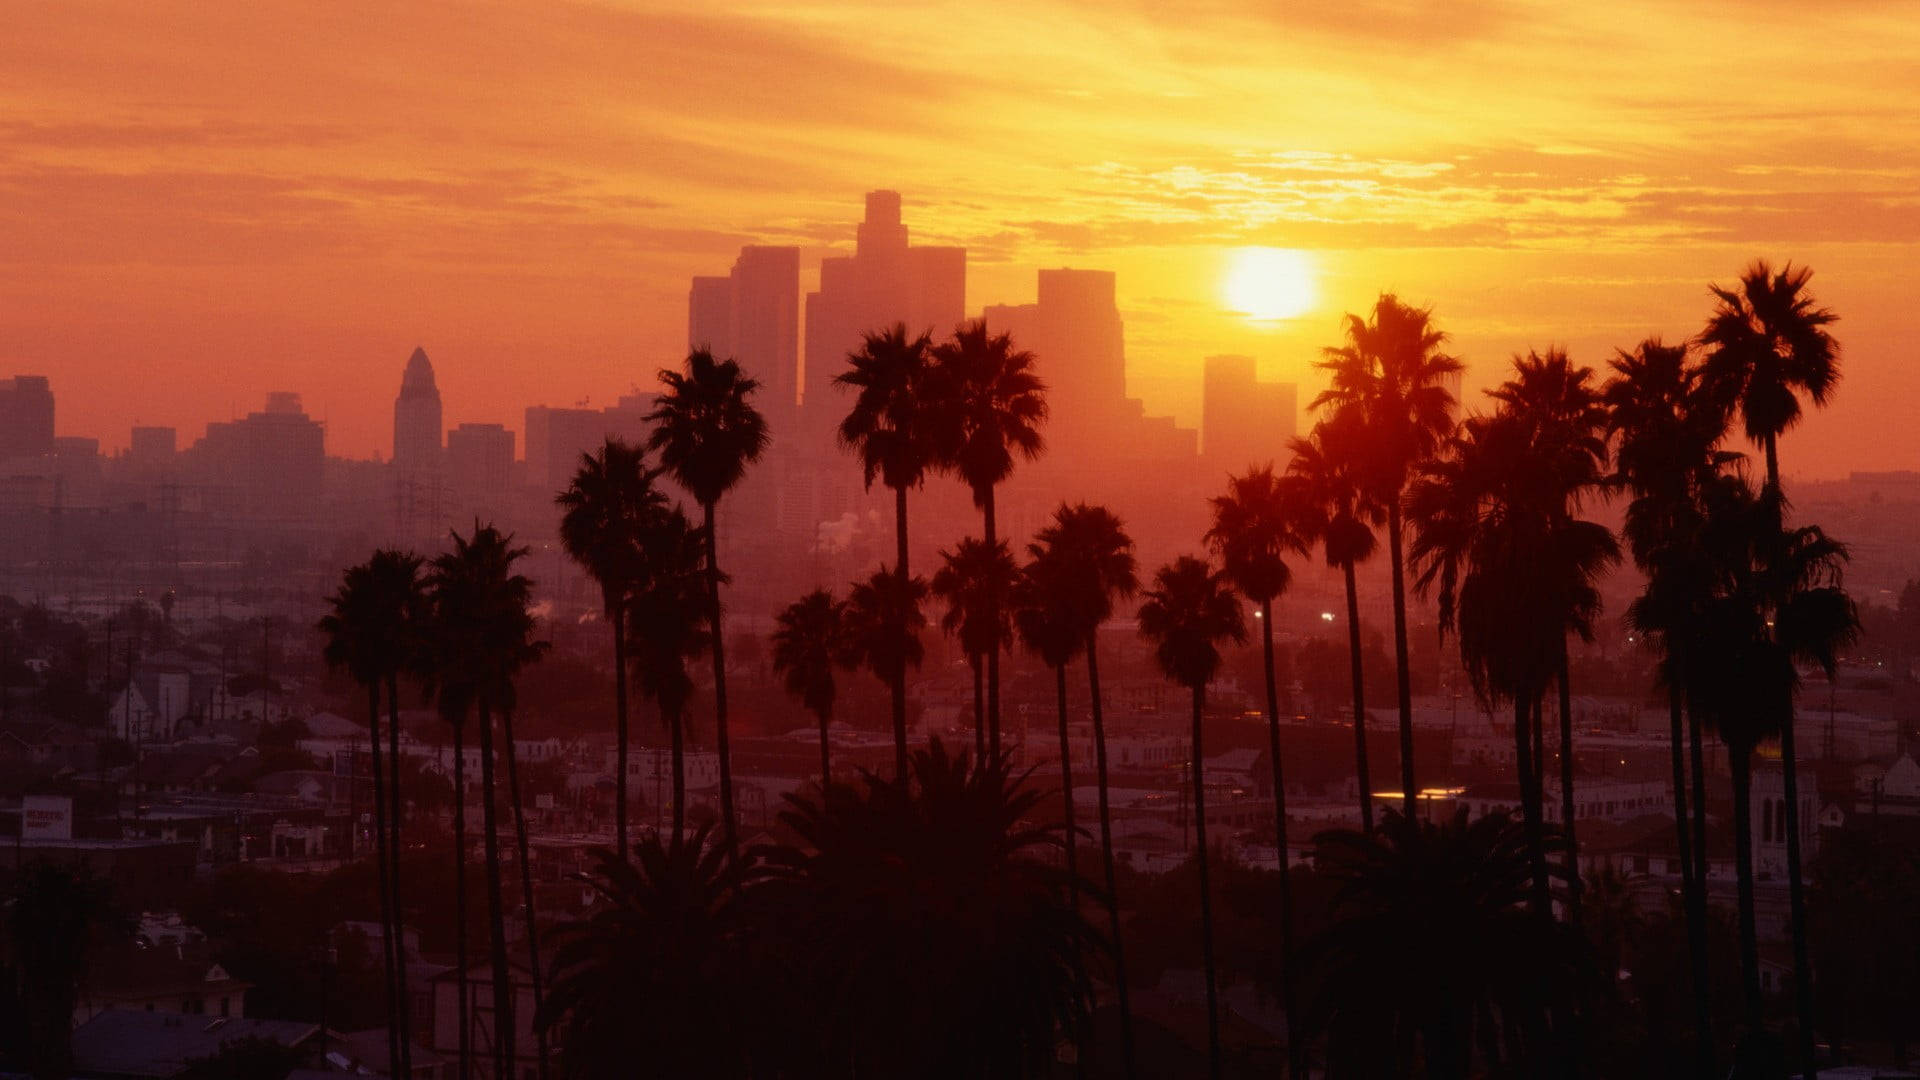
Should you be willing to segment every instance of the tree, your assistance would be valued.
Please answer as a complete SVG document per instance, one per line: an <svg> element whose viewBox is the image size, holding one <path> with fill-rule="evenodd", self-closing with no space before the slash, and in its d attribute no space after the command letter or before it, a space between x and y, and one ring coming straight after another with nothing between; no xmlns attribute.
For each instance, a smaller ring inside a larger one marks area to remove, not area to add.
<svg viewBox="0 0 1920 1080"><path fill-rule="evenodd" d="M858 454L869 491L877 477L895 493L896 572L903 590L911 579L909 568L907 490L922 485L927 472L938 465L942 456L939 412L931 384L934 380L930 334L910 335L902 323L883 330L866 332L861 349L848 356L849 369L835 377L834 385L856 391L855 403L837 430L841 443ZM907 768L905 666L901 666L891 688L898 774L904 776Z"/></svg>
<svg viewBox="0 0 1920 1080"><path fill-rule="evenodd" d="M1344 578L1355 750L1356 781L1363 831L1372 832L1374 818L1366 733L1365 674L1355 566L1371 557L1377 547L1373 529L1385 516L1369 502L1359 472L1364 435L1357 412L1338 412L1316 424L1309 438L1293 440L1288 473L1303 484L1299 502L1301 515L1296 523L1303 539L1319 542L1328 565L1340 568Z"/></svg>
<svg viewBox="0 0 1920 1080"><path fill-rule="evenodd" d="M669 735L672 777L672 824L674 837L682 836L686 823L685 742L685 711L695 689L687 664L709 649L710 622L696 617L710 597L709 580L702 570L707 548L703 529L692 524L677 506L659 517L642 537L642 570L627 608L628 636L633 648L637 679L641 693L655 702Z"/></svg>
<svg viewBox="0 0 1920 1080"><path fill-rule="evenodd" d="M1415 775L1403 557L1402 495L1411 476L1437 453L1453 428L1455 399L1444 383L1463 368L1458 359L1438 351L1448 337L1433 326L1430 310L1408 306L1389 293L1381 295L1368 319L1349 314L1345 323L1346 345L1327 348L1318 366L1330 373L1331 386L1315 398L1311 408L1353 413L1365 434L1357 454L1357 477L1385 509L1393 603L1404 817L1414 817L1418 790Z"/></svg>
<svg viewBox="0 0 1920 1080"><path fill-rule="evenodd" d="M1192 697L1191 760L1196 838L1196 861L1200 882L1203 958L1207 995L1210 1075L1218 1080L1221 1074L1218 1007L1212 939L1212 914L1208 868L1202 724L1206 689L1222 663L1218 645L1223 641L1245 642L1246 630L1238 599L1222 575L1200 559L1184 555L1159 570L1137 613L1141 634L1153 644L1156 663L1170 680L1189 689Z"/></svg>
<svg viewBox="0 0 1920 1080"><path fill-rule="evenodd" d="M1226 493L1211 498L1212 523L1205 540L1221 560L1224 574L1242 596L1258 606L1268 724L1268 747L1274 796L1275 833L1280 893L1280 921L1283 1005L1291 1025L1298 1022L1294 958L1294 920L1277 682L1273 646L1273 601L1287 590L1293 577L1285 558L1289 553L1305 555L1310 547L1298 522L1308 515L1309 488L1302 480L1277 477L1269 464L1229 478ZM1297 1040L1290 1040L1291 1074L1304 1076L1304 1046Z"/></svg>
<svg viewBox="0 0 1920 1080"><path fill-rule="evenodd" d="M1052 670L1055 676L1065 855L1074 905L1078 907L1077 837L1066 668L1085 646L1073 601L1073 582L1069 576L1039 557L1022 567L1010 591L1008 610L1023 646Z"/></svg>
<svg viewBox="0 0 1920 1080"><path fill-rule="evenodd" d="M772 656L773 669L781 674L786 691L817 717L822 783L832 776L829 728L837 695L835 668L851 669L856 664L847 640L845 605L829 591L821 588L806 595L777 613Z"/></svg>
<svg viewBox="0 0 1920 1080"><path fill-rule="evenodd" d="M1017 347L1008 333L992 334L983 319L963 323L949 340L933 348L937 374L935 394L942 415L941 464L962 478L983 516L983 538L990 549L1000 542L996 532L995 489L1011 475L1018 459L1036 460L1046 448L1040 429L1047 419L1046 384L1035 374L1035 355ZM986 656L987 726L991 737L999 732L999 643ZM988 618L988 624L998 624L998 615ZM998 601L989 599L990 611Z"/></svg>
<svg viewBox="0 0 1920 1080"><path fill-rule="evenodd" d="M1114 601L1133 596L1138 586L1133 544L1119 518L1103 506L1062 503L1055 511L1051 523L1041 529L1027 549L1033 564L1044 568L1043 578L1058 579L1063 599L1083 642L1088 674L1104 884L1121 1032L1123 1063L1128 1078L1136 1073L1131 1007L1119 909L1119 894L1112 836L1108 760L1099 669L1099 628L1112 616Z"/></svg>
<svg viewBox="0 0 1920 1080"><path fill-rule="evenodd" d="M0 1027L0 1035L12 1035L21 1042L13 1049L36 1080L63 1080L71 1074L71 1035L74 1013L90 955L97 943L124 937L128 928L106 882L42 861L34 861L16 868L4 894L0 894L0 918L4 918L4 937L0 939L0 991L12 1000Z"/></svg>
<svg viewBox="0 0 1920 1080"><path fill-rule="evenodd" d="M874 575L851 586L845 610L844 622L850 655L882 681L893 687L903 687L907 668L918 667L925 653L919 635L926 623L921 607L928 590L923 578L904 578L887 570L884 563ZM908 772L906 718L903 699L892 715L896 757L896 776L905 777Z"/></svg>
<svg viewBox="0 0 1920 1080"><path fill-rule="evenodd" d="M596 454L584 454L569 487L556 497L563 510L559 531L564 548L601 587L604 615L612 633L614 652L616 760L616 852L623 859L628 849L628 667L625 608L641 572L641 540L667 510L667 497L654 484L661 471L647 467L642 451L610 437Z"/></svg>
<svg viewBox="0 0 1920 1080"><path fill-rule="evenodd" d="M688 354L684 373L664 369L658 374L666 389L646 419L655 424L648 446L659 453L664 468L702 507L707 553L708 608L714 680L716 749L719 758L721 811L724 842L729 853L737 852L737 824L733 801L722 621L721 580L717 550L716 508L721 498L741 481L749 465L757 461L771 441L764 418L749 400L761 384L744 373L734 359L717 360L703 347Z"/></svg>
<svg viewBox="0 0 1920 1080"><path fill-rule="evenodd" d="M1719 303L1700 339L1706 351L1700 374L1703 393L1730 411L1737 409L1748 438L1765 448L1765 491L1784 508L1777 449L1778 437L1798 422L1802 414L1800 395L1805 394L1815 407L1824 407L1839 381L1838 344L1826 330L1839 316L1818 304L1807 289L1813 271L1788 264L1776 273L1765 260L1755 260L1735 288L1711 287ZM1796 1009L1806 1058L1811 1061L1814 1055L1812 986L1805 932L1806 923L1796 757L1792 710L1788 701L1779 734L1787 810L1787 855ZM1780 595L1771 602L1784 608L1788 598Z"/></svg>
<svg viewBox="0 0 1920 1080"><path fill-rule="evenodd" d="M367 691L371 766L373 785L378 897L382 930L390 1060L403 1063L410 1055L404 1046L407 1004L403 953L398 948L404 920L398 901L399 787L397 731L390 730L393 754L384 761L381 743L381 692L410 664L424 597L419 579L422 558L412 554L385 549L375 551L367 561L346 569L341 586L329 600L330 610L317 627L328 638L322 655L331 668L345 671ZM391 803L388 794L387 762L393 763Z"/></svg>
<svg viewBox="0 0 1920 1080"><path fill-rule="evenodd" d="M947 609L941 620L941 629L959 640L974 675L974 710L976 759L1000 752L1000 733L995 716L989 724L983 714L983 675L988 656L997 653L1011 637L1009 600L1019 572L1004 540L992 544L967 536L952 550L939 553L943 564L931 578L930 593L946 601Z"/></svg>

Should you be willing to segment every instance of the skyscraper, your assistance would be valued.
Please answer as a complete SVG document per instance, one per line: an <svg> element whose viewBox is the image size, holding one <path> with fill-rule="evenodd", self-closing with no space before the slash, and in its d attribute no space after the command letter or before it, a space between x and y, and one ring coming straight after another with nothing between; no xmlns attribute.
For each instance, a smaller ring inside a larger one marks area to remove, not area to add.
<svg viewBox="0 0 1920 1080"><path fill-rule="evenodd" d="M1058 438L1104 440L1115 437L1122 422L1134 412L1127 407L1124 328L1115 302L1115 274L1109 271L1060 268L1038 271L1038 301L1030 305L989 305L983 312L989 329L1011 333L1018 345L1037 354L1039 375L1049 384L1050 424Z"/></svg>
<svg viewBox="0 0 1920 1080"><path fill-rule="evenodd" d="M474 508L495 509L507 491L515 457L515 434L498 423L463 423L448 432L445 450L446 474L449 486L456 497L465 500Z"/></svg>
<svg viewBox="0 0 1920 1080"><path fill-rule="evenodd" d="M1289 443L1297 428L1297 386L1290 382L1259 381L1254 357L1220 354L1204 359L1202 414L1202 454L1211 468L1238 473L1253 465L1284 465Z"/></svg>
<svg viewBox="0 0 1920 1080"><path fill-rule="evenodd" d="M442 405L431 364L423 349L417 347L410 356L404 372L400 391L394 405L393 464L404 473L437 470L441 457Z"/></svg>
<svg viewBox="0 0 1920 1080"><path fill-rule="evenodd" d="M36 457L52 453L54 446L54 398L47 376L16 375L0 382L0 459L15 457Z"/></svg>

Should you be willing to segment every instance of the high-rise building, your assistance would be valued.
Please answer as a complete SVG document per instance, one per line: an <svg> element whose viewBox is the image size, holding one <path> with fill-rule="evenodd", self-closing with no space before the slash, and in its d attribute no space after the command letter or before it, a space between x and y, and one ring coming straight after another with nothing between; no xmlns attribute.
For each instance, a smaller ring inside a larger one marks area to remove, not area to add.
<svg viewBox="0 0 1920 1080"><path fill-rule="evenodd" d="M728 277L695 277L689 293L689 349L707 348L717 356L734 358L761 386L756 401L776 439L789 435L797 408L799 369L799 251L797 247L750 245L742 248Z"/></svg>
<svg viewBox="0 0 1920 1080"><path fill-rule="evenodd" d="M730 355L733 349L732 310L733 281L730 276L696 276L692 280L689 296L688 349L706 348L718 355Z"/></svg>
<svg viewBox="0 0 1920 1080"><path fill-rule="evenodd" d="M447 433L445 452L446 474L449 485L458 496L483 501L497 498L506 492L515 457L515 438L513 432L498 423L463 423Z"/></svg>
<svg viewBox="0 0 1920 1080"><path fill-rule="evenodd" d="M569 485L583 454L595 452L609 436L637 444L646 438L645 414L652 408L653 395L636 393L622 396L616 405L603 409L530 406L525 410L524 440L527 483L557 492Z"/></svg>
<svg viewBox="0 0 1920 1080"><path fill-rule="evenodd" d="M402 384L394 405L392 464L404 472L423 472L437 469L441 457L443 412L432 366L423 349L417 347L409 358L403 374Z"/></svg>
<svg viewBox="0 0 1920 1080"><path fill-rule="evenodd" d="M1205 358L1203 373L1202 426L1202 455L1212 467L1238 472L1253 464L1284 465L1297 425L1297 385L1290 382L1260 381L1254 357L1220 354Z"/></svg>
<svg viewBox="0 0 1920 1080"><path fill-rule="evenodd" d="M1060 268L1038 271L1038 300L1035 304L987 306L982 314L990 330L1009 332L1019 346L1036 354L1038 372L1048 386L1049 426L1061 439L1108 440L1117 434L1116 428L1138 410L1128 408L1124 330L1115 299L1115 274L1109 271Z"/></svg>
<svg viewBox="0 0 1920 1080"><path fill-rule="evenodd" d="M35 375L17 375L0 381L0 459L19 457L39 457L53 452L55 404L48 377Z"/></svg>
<svg viewBox="0 0 1920 1080"><path fill-rule="evenodd" d="M191 466L202 482L233 488L253 504L275 510L305 505L322 493L325 462L324 427L304 413L297 393L275 392L268 395L267 408L236 421L209 423L205 434L188 453Z"/></svg>

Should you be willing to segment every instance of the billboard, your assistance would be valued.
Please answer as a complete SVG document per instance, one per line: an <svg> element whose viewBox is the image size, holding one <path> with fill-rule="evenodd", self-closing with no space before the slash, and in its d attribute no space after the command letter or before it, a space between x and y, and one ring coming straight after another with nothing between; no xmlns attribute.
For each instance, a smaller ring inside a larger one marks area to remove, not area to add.
<svg viewBox="0 0 1920 1080"><path fill-rule="evenodd" d="M67 796L27 795L22 798L22 839L27 840L69 840L73 839L72 798Z"/></svg>

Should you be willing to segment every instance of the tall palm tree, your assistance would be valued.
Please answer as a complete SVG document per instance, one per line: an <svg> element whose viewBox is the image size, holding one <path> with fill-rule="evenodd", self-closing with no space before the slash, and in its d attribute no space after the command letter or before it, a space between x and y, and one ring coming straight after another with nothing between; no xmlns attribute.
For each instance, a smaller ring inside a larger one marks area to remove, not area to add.
<svg viewBox="0 0 1920 1080"><path fill-rule="evenodd" d="M403 919L397 905L396 818L389 803L387 764L392 763L392 784L397 791L400 758L384 756L381 741L381 691L408 663L420 598L418 575L423 560L412 554L383 548L374 552L367 561L346 569L341 586L328 601L330 610L317 626L327 639L322 655L331 668L346 672L367 691L375 828L378 896L382 927L382 957L386 980L390 1060L402 1061L403 1016L407 1010L403 953L396 948Z"/></svg>
<svg viewBox="0 0 1920 1080"><path fill-rule="evenodd" d="M1819 306L1807 288L1813 271L1788 264L1776 273L1765 260L1755 260L1735 288L1711 287L1719 303L1700 339L1706 350L1700 377L1706 395L1739 414L1748 438L1764 446L1767 489L1783 502L1777 450L1778 438L1802 416L1802 393L1817 407L1825 407L1839 380L1839 345L1825 329L1839 319L1833 311ZM1790 702L1779 734L1786 801L1788 882L1795 968L1796 1011L1809 1062L1813 1051L1813 1013L1811 976L1806 943L1806 921L1798 799L1797 762Z"/></svg>
<svg viewBox="0 0 1920 1080"><path fill-rule="evenodd" d="M1574 521L1588 497L1602 488L1608 457L1606 437L1607 413L1590 367L1575 365L1563 349L1550 347L1544 354L1532 350L1514 359L1514 375L1488 394L1533 428L1532 439L1537 457L1551 457L1558 464L1546 473L1552 488L1537 495L1547 510L1550 530L1563 531ZM1581 879L1578 863L1575 775L1568 636L1576 633L1590 639L1597 595L1581 590L1558 598L1570 607L1562 612L1564 625L1559 635L1560 653L1555 679L1558 688L1561 815L1567 873L1569 914L1577 923L1580 913ZM1617 548L1603 556L1608 567L1617 559ZM1543 726L1535 724L1536 738Z"/></svg>
<svg viewBox="0 0 1920 1080"><path fill-rule="evenodd" d="M1199 877L1204 963L1207 996L1210 1076L1218 1080L1222 1069L1212 925L1204 778L1203 719L1206 689L1221 664L1221 641L1245 642L1246 631L1239 601L1222 573L1216 572L1206 561L1186 555L1159 570L1138 611L1140 633L1153 644L1156 663L1170 680L1190 689L1192 714L1190 750L1196 837L1196 864Z"/></svg>
<svg viewBox="0 0 1920 1080"><path fill-rule="evenodd" d="M895 571L903 586L910 581L908 535L907 490L921 485L928 471L940 464L943 422L933 391L934 373L930 334L910 335L903 323L864 334L862 348L848 356L849 369L835 377L834 385L856 391L855 403L837 430L841 443L855 451L860 458L866 487L870 490L876 478L895 492ZM890 687L898 771L904 776L907 758L905 666Z"/></svg>
<svg viewBox="0 0 1920 1080"><path fill-rule="evenodd" d="M686 824L685 711L695 689L687 664L708 649L709 621L694 616L711 596L703 566L708 549L704 529L693 525L677 506L658 518L642 539L642 572L627 606L628 636L633 648L637 679L641 692L656 703L669 734L672 777L672 836L683 837Z"/></svg>
<svg viewBox="0 0 1920 1080"><path fill-rule="evenodd" d="M941 551L942 564L930 581L931 594L945 601L947 608L941 620L941 629L959 639L973 673L975 700L974 714L976 759L1000 752L1000 734L996 718L983 717L983 674L988 657L1001 649L1011 636L1009 600L1019 572L1004 540L992 544L967 536L951 551Z"/></svg>
<svg viewBox="0 0 1920 1080"><path fill-rule="evenodd" d="M923 578L901 578L883 565L874 575L851 586L843 619L850 654L878 678L892 687L903 686L906 669L919 666L925 652L919 636L926 623L921 607L928 589ZM907 777L909 767L904 708L895 709L893 719L896 754L896 778Z"/></svg>
<svg viewBox="0 0 1920 1080"><path fill-rule="evenodd" d="M1062 504L1028 547L1029 555L1041 576L1061 578L1076 628L1083 639L1088 675L1104 882L1120 1020L1123 1063L1129 1079L1136 1071L1131 1008L1121 924L1111 820L1108 757L1098 659L1098 630L1111 617L1115 601L1133 596L1138 587L1132 541L1119 518L1103 506Z"/></svg>
<svg viewBox="0 0 1920 1080"><path fill-rule="evenodd" d="M1330 373L1331 386L1316 397L1311 407L1354 412L1367 433L1359 473L1377 501L1385 506L1393 605L1404 816L1415 817L1418 792L1415 774L1403 556L1402 497L1407 483L1420 466L1438 453L1454 426L1455 399L1444 383L1463 369L1460 360L1439 351L1448 336L1433 326L1430 310L1412 307L1385 293L1378 298L1370 318L1349 314L1345 324L1346 344L1327 348L1318 366Z"/></svg>
<svg viewBox="0 0 1920 1080"><path fill-rule="evenodd" d="M1055 676L1065 853L1074 903L1078 904L1077 834L1068 704L1067 667L1086 645L1079 626L1072 593L1073 581L1038 557L1022 567L1008 597L1008 608L1022 644L1053 671ZM990 753L999 753L997 745Z"/></svg>
<svg viewBox="0 0 1920 1080"><path fill-rule="evenodd" d="M1308 515L1309 488L1303 481L1276 476L1271 463L1229 478L1226 493L1211 498L1212 523L1204 539L1220 558L1225 576L1242 596L1258 606L1268 722L1270 767L1274 796L1274 818L1281 905L1279 915L1281 937L1283 1006L1292 1025L1298 1023L1294 962L1293 913L1283 761L1280 736L1279 703L1273 644L1274 601L1291 585L1292 572L1285 559L1289 553L1304 555L1310 548L1299 522ZM1290 1043L1291 1073L1304 1076L1303 1048L1297 1040Z"/></svg>
<svg viewBox="0 0 1920 1080"><path fill-rule="evenodd" d="M718 565L716 511L720 499L743 479L747 467L758 460L771 441L764 417L749 400L760 385L731 359L717 360L703 347L687 355L684 372L663 369L658 376L667 389L646 418L655 425L648 446L659 453L665 469L702 509L707 550L708 607L714 681L716 750L719 758L721 812L724 842L729 853L737 853L737 827L732 788L720 587L722 575Z"/></svg>
<svg viewBox="0 0 1920 1080"><path fill-rule="evenodd" d="M942 462L968 486L983 517L983 537L989 548L998 543L994 490L1012 474L1018 459L1036 460L1046 447L1040 429L1047 419L1046 385L1035 372L1035 354L1018 348L1008 333L991 334L984 320L973 320L959 326L951 339L933 348L937 368L935 393L943 415ZM987 652L987 722L990 735L999 731L999 644Z"/></svg>
<svg viewBox="0 0 1920 1080"><path fill-rule="evenodd" d="M848 647L845 607L829 590L817 589L784 608L776 617L772 658L773 669L782 675L785 689L816 716L818 722L821 778L823 784L832 778L829 728L838 691L834 668L852 668L856 662Z"/></svg>
<svg viewBox="0 0 1920 1080"><path fill-rule="evenodd" d="M1686 713L1687 645L1699 629L1696 619L1711 586L1711 571L1700 564L1700 485L1714 482L1726 456L1716 450L1722 426L1714 409L1700 407L1687 345L1667 345L1653 337L1610 361L1614 374L1603 390L1608 432L1617 439L1614 480L1631 494L1623 536L1635 562L1646 577L1646 586L1628 609L1629 624L1660 649L1660 675L1668 693L1676 851L1680 856L1696 1029L1696 1071L1704 1075L1714 1070L1714 1050L1711 1023L1704 867L1704 765L1699 747L1699 718ZM1686 728L1692 729L1694 787L1692 828L1689 821Z"/></svg>
<svg viewBox="0 0 1920 1080"><path fill-rule="evenodd" d="M1337 413L1317 423L1309 437L1293 439L1288 474L1302 482L1297 525L1303 539L1318 541L1328 565L1342 570L1345 590L1355 751L1356 782L1363 833L1373 830L1373 798L1368 757L1362 638L1359 616L1356 566L1373 556L1377 545L1373 527L1384 519L1384 513L1368 501L1358 471L1364 435L1357 412Z"/></svg>
<svg viewBox="0 0 1920 1080"><path fill-rule="evenodd" d="M610 437L596 454L584 454L569 487L555 498L563 510L559 531L564 548L600 584L605 618L612 632L614 651L616 762L615 792L616 852L623 859L628 849L628 667L625 608L639 575L642 537L667 510L667 497L654 484L661 471L647 466L643 451Z"/></svg>

